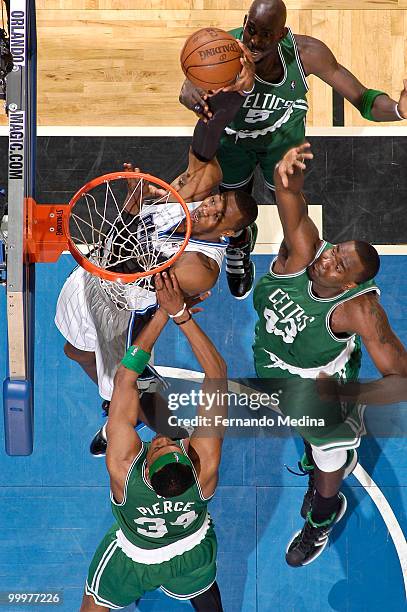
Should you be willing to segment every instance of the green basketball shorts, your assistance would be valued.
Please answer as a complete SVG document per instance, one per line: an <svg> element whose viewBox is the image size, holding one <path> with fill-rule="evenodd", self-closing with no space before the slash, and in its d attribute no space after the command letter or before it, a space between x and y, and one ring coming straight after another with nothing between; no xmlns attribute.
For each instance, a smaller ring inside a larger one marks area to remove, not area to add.
<svg viewBox="0 0 407 612"><path fill-rule="evenodd" d="M252 178L257 164L261 167L265 182L269 189L274 190L274 169L276 164L291 147L301 144L305 138L305 125L303 121L291 125L289 129L281 127L275 135L260 136L256 138L237 138L233 135L223 135L220 142L220 146L217 152L217 157L223 172L222 186L228 189L238 189L244 187Z"/></svg>
<svg viewBox="0 0 407 612"><path fill-rule="evenodd" d="M217 543L214 529L210 527L203 540L191 550L176 556L170 560L159 564L146 564L134 562L119 548L116 533L120 527L116 523L107 533L97 549L90 565L85 589L85 593L92 596L97 604L115 609L126 607L139 598L146 592L161 588L167 595L179 599L190 599L204 592L211 587L216 578L216 565Z"/></svg>
<svg viewBox="0 0 407 612"><path fill-rule="evenodd" d="M281 378L260 378L255 388L267 394L278 393L279 400L278 405L281 415L274 417L277 424L276 433L281 428L291 427L301 435L306 441L324 451L328 451L341 449L346 450L357 448L360 444L360 439L366 432L364 421L365 406L352 402L345 402L337 398L322 398L315 380L296 377L284 377L285 372L280 370Z"/></svg>

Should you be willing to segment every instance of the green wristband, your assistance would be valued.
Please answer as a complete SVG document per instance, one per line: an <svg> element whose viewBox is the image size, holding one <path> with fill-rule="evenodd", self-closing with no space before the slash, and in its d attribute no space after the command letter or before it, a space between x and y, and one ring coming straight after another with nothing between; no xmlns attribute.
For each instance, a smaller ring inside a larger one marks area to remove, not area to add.
<svg viewBox="0 0 407 612"><path fill-rule="evenodd" d="M378 96L383 95L387 95L385 92L371 89L367 89L362 96L360 112L361 116L368 120L373 121L377 121L372 115L371 111L375 100Z"/></svg>
<svg viewBox="0 0 407 612"><path fill-rule="evenodd" d="M140 374L141 374L150 360L151 354L145 351L139 347L132 345L127 351L121 362L123 366Z"/></svg>

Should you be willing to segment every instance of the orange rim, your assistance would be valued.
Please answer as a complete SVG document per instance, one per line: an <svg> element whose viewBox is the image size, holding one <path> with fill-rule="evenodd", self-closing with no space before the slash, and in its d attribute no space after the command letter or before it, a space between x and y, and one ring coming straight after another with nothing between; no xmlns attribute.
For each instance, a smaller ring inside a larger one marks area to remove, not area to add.
<svg viewBox="0 0 407 612"><path fill-rule="evenodd" d="M116 172L103 175L92 180L87 183L76 192L68 204L69 208L68 214L64 216L64 229L68 244L69 249L76 262L87 271L94 275L109 281L128 283L144 277L151 276L161 272L171 266L179 258L186 247L191 236L192 226L191 214L184 200L174 188L164 181L149 174L132 172ZM181 206L185 214L186 227L184 239L178 251L167 261L159 266L151 270L124 275L103 269L95 265L91 262L82 254L73 241L70 234L69 224L69 220L72 210L76 203L82 196L95 187L110 180L129 179L144 179L160 186L174 196Z"/></svg>

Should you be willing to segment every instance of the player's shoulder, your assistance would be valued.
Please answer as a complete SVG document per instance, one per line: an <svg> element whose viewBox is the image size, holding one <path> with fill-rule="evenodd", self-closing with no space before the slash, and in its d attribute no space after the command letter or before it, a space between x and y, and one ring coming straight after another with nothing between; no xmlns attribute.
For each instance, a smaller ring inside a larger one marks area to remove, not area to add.
<svg viewBox="0 0 407 612"><path fill-rule="evenodd" d="M351 312L360 312L364 313L379 304L379 297L376 289L373 286L370 290L354 297L343 304L346 309Z"/></svg>
<svg viewBox="0 0 407 612"><path fill-rule="evenodd" d="M211 268L211 258L203 252L199 251L188 251L184 251L176 264L174 264L174 268L178 267L193 266L196 264Z"/></svg>
<svg viewBox="0 0 407 612"><path fill-rule="evenodd" d="M319 62L324 60L331 56L332 53L328 46L322 41L311 36L297 34L293 34L295 39L300 57L303 63L309 63L310 72L313 68L313 67L318 65Z"/></svg>
<svg viewBox="0 0 407 612"><path fill-rule="evenodd" d="M379 297L376 291L372 287L372 290L356 296L349 300L342 302L335 310L333 314L332 323L334 331L344 331L360 333L363 329L371 324L372 317L376 317L381 313L385 313L379 302Z"/></svg>

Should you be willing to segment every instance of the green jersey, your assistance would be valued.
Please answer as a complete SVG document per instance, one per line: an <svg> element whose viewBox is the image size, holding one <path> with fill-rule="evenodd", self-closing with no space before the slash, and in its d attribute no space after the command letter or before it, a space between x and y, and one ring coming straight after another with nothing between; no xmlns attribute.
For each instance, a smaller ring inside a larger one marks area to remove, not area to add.
<svg viewBox="0 0 407 612"><path fill-rule="evenodd" d="M246 97L242 106L231 124L224 129L226 133L242 139L253 139L266 136L266 140L286 138L287 122L290 130L300 125L304 127L308 105L306 99L308 88L304 72L299 55L295 39L289 28L288 32L278 45L278 51L284 72L282 80L278 83L270 83L255 75L255 84L254 91ZM230 31L238 40L242 40L243 27Z"/></svg>
<svg viewBox="0 0 407 612"><path fill-rule="evenodd" d="M264 378L286 378L299 377L307 379L315 379L321 371L329 375L351 380L358 376L361 357L361 346L360 339L356 334L336 336L332 330L330 324L332 313L337 306L355 297L371 291L381 293L373 281L368 281L331 298L320 298L313 293L312 284L306 269L293 274L278 275L273 272L272 263L269 273L261 278L254 291L254 305L259 317L255 330L254 355L255 365L258 376ZM330 243L324 242L318 251L316 257L324 250L331 247Z"/></svg>
<svg viewBox="0 0 407 612"><path fill-rule="evenodd" d="M189 550L203 539L210 526L210 517L207 511L207 505L210 498L205 498L202 493L197 476L194 471L195 483L181 495L173 498L164 498L156 494L146 477L146 457L150 444L143 442L141 451L135 458L127 475L122 503L117 503L111 493L112 511L120 528L119 541L119 546L133 559L147 562L150 557L148 550L154 550L155 563L161 561L159 548L170 553L169 558ZM179 443L182 453L187 454L181 440Z"/></svg>

